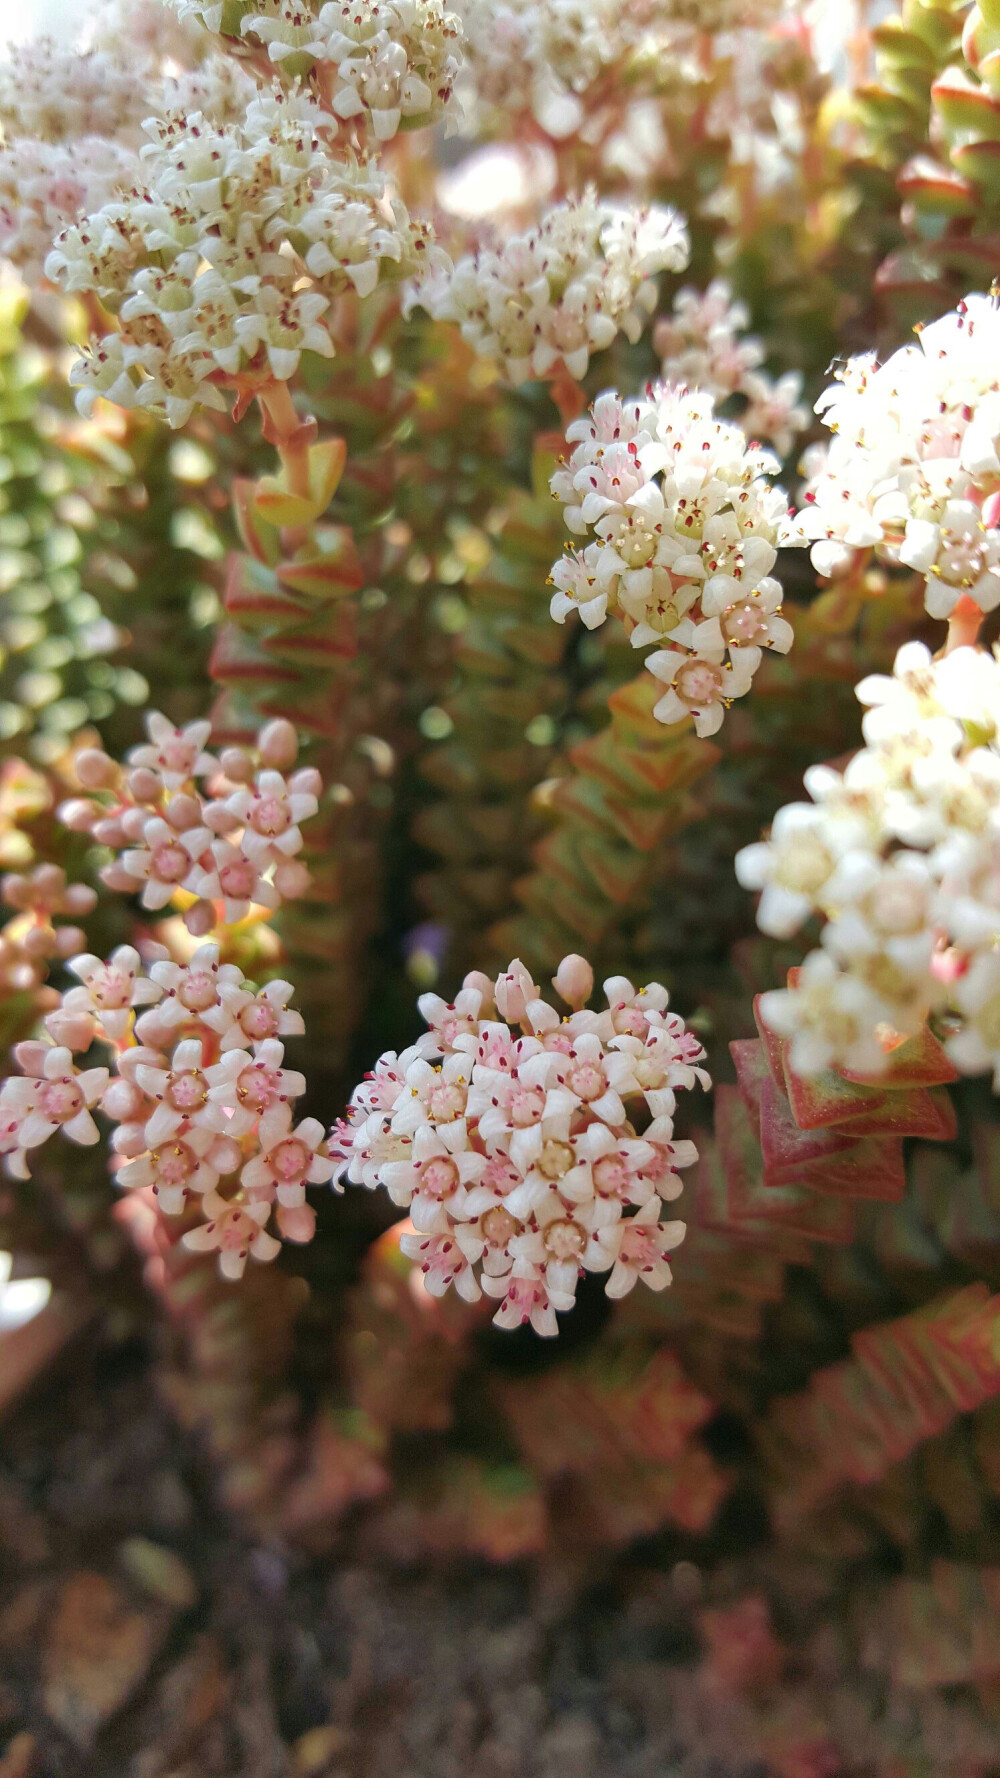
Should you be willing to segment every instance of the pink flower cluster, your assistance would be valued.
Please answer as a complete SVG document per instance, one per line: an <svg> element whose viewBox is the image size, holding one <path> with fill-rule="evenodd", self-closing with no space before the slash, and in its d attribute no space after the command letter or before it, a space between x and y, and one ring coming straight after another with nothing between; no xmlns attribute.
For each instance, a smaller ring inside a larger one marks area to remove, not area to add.
<svg viewBox="0 0 1000 1778"><path fill-rule="evenodd" d="M140 893L142 905L151 910L163 909L181 890L198 899L185 915L190 931L206 936L221 920L231 924L244 918L254 905L271 910L306 893L311 878L297 855L303 844L300 823L316 814L323 781L313 767L285 774L295 764L298 743L292 724L280 719L265 725L257 739L257 760L243 747L226 748L218 759L205 751L212 727L207 719L179 729L155 711L147 717L148 743L133 750L124 769L96 748L79 754L76 764L82 786L106 798L77 798L61 807L61 819L73 830L90 832L99 843L120 853L100 874L107 887L126 893ZM207 796L198 788L198 780L207 780Z"/></svg>
<svg viewBox="0 0 1000 1778"><path fill-rule="evenodd" d="M222 1276L235 1281L242 1275L248 1256L266 1263L278 1254L282 1239L307 1243L315 1231L315 1213L305 1201L305 1187L329 1182L334 1169L319 1121L311 1117L294 1124L293 1101L305 1091L305 1076L284 1066L283 1038L304 1032L302 1017L289 1009L292 986L279 980L258 988L233 964L220 964L218 947L209 943L180 965L162 946L152 946L145 962L131 946L120 947L106 960L84 953L69 965L80 981L45 1020L48 1040L20 1043L14 1053L22 1072L0 1086L0 1151L12 1176L28 1177L30 1155L60 1129L74 1142L89 1146L99 1140L95 1108L117 1126L112 1138L117 1186L150 1192L165 1215L181 1215L195 1201L206 1219L183 1235L183 1244L194 1251L218 1251ZM96 1041L111 1048L114 1068L76 1065ZM277 1235L267 1231L273 1211Z"/></svg>
<svg viewBox="0 0 1000 1778"><path fill-rule="evenodd" d="M656 983L638 991L622 976L606 981L607 1009L586 1011L594 974L583 958L567 957L553 983L572 1011L565 1017L546 1001L519 960L493 983L475 971L452 1005L429 993L418 1002L431 1031L405 1052L385 1054L352 1097L350 1113L331 1136L331 1149L340 1156L339 1177L372 1188L381 1184L411 1219L401 1249L421 1266L427 1290L441 1296L451 1284L470 1303L485 1294L499 1301L495 1324L509 1328L529 1322L540 1335L557 1334L556 1312L571 1309L582 1271L609 1273L607 1295L621 1298L641 1279L655 1290L670 1284L666 1254L683 1240L684 1223L660 1220L661 1206L683 1190L677 1173L698 1158L694 1143L674 1139L675 1090L709 1084L701 1044L668 1009L668 993Z"/></svg>

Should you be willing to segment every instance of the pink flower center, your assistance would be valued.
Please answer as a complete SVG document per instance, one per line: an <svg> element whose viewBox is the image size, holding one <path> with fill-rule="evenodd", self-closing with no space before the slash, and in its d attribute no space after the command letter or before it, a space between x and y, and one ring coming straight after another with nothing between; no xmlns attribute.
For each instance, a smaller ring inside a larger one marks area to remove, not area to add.
<svg viewBox="0 0 1000 1778"><path fill-rule="evenodd" d="M190 1178L195 1170L197 1163L195 1156L186 1144L179 1142L154 1150L152 1158L159 1182L171 1189L184 1185Z"/></svg>
<svg viewBox="0 0 1000 1778"><path fill-rule="evenodd" d="M613 1015L612 1022L617 1034L634 1036L644 1039L649 1029L649 1021L636 1005L617 1008Z"/></svg>
<svg viewBox="0 0 1000 1778"><path fill-rule="evenodd" d="M624 1197L627 1193L630 1181L629 1171L621 1156L614 1154L604 1155L593 1167L593 1177L595 1188L600 1195L608 1197Z"/></svg>
<svg viewBox="0 0 1000 1778"><path fill-rule="evenodd" d="M192 1012L201 1012L215 1005L218 999L216 977L210 972L189 972L177 996L183 1005Z"/></svg>
<svg viewBox="0 0 1000 1778"><path fill-rule="evenodd" d="M567 1055L572 1054L573 1041L569 1033L561 1030L545 1033L542 1040L544 1049L549 1052Z"/></svg>
<svg viewBox="0 0 1000 1778"><path fill-rule="evenodd" d="M257 1043L274 1036L277 1030L278 1016L274 1009L266 1002L261 1000L254 1000L242 1010L237 1021L244 1033Z"/></svg>
<svg viewBox="0 0 1000 1778"><path fill-rule="evenodd" d="M281 798L274 796L267 796L259 799L251 809L249 817L249 825L259 834L265 837L274 837L285 833L291 824L291 818L287 806Z"/></svg>
<svg viewBox="0 0 1000 1778"><path fill-rule="evenodd" d="M653 1159L643 1165L642 1170L644 1177L657 1184L663 1181L673 1170L671 1149L666 1146L654 1144L655 1154Z"/></svg>
<svg viewBox="0 0 1000 1778"><path fill-rule="evenodd" d="M296 1138L286 1138L273 1149L268 1158L272 1172L279 1183L287 1185L299 1183L305 1176L314 1157L304 1142Z"/></svg>
<svg viewBox="0 0 1000 1778"><path fill-rule="evenodd" d="M431 1116L436 1122L452 1122L463 1113L466 1103L466 1090L457 1084L442 1082L431 1090L428 1101L428 1108Z"/></svg>
<svg viewBox="0 0 1000 1778"><path fill-rule="evenodd" d="M420 1191L441 1199L453 1192L458 1184L458 1173L455 1164L447 1158L437 1157L423 1164L420 1173Z"/></svg>
<svg viewBox="0 0 1000 1778"><path fill-rule="evenodd" d="M547 1226L544 1232L544 1243L546 1250L555 1261L560 1262L577 1259L582 1252L586 1242L585 1232L574 1222L567 1219L554 1221Z"/></svg>
<svg viewBox="0 0 1000 1778"><path fill-rule="evenodd" d="M606 1089L606 1083L603 1071L596 1063L582 1062L575 1065L568 1073L566 1083L570 1091L584 1102L590 1102L601 1097Z"/></svg>
<svg viewBox="0 0 1000 1778"><path fill-rule="evenodd" d="M721 699L723 679L721 668L711 663L695 659L687 663L678 671L675 681L675 688L680 699L694 708L704 707Z"/></svg>
<svg viewBox="0 0 1000 1778"><path fill-rule="evenodd" d="M95 972L91 979L89 986L90 995L95 1005L105 1010L119 1010L127 1008L131 1005L133 982L132 977L125 971L109 966Z"/></svg>
<svg viewBox="0 0 1000 1778"><path fill-rule="evenodd" d="M482 1226L484 1235L490 1245L499 1249L505 1248L509 1240L517 1233L519 1225L514 1217L504 1208L498 1206L492 1208L484 1214Z"/></svg>
<svg viewBox="0 0 1000 1778"><path fill-rule="evenodd" d="M511 1121L515 1127L526 1128L537 1122L543 1115L546 1095L540 1086L517 1086L514 1091L510 1100L509 1113Z"/></svg>
<svg viewBox="0 0 1000 1778"><path fill-rule="evenodd" d="M281 1080L279 1071L269 1069L261 1064L253 1064L241 1073L237 1093L239 1101L248 1111L260 1115L273 1103L281 1097Z"/></svg>
<svg viewBox="0 0 1000 1778"><path fill-rule="evenodd" d="M619 1253L620 1260L633 1269L646 1271L651 1270L663 1257L659 1244L657 1229L652 1225L630 1222L624 1232Z"/></svg>
<svg viewBox="0 0 1000 1778"><path fill-rule="evenodd" d="M220 886L225 898L239 901L251 899L256 883L256 871L249 861L237 859L224 864L219 871Z"/></svg>
<svg viewBox="0 0 1000 1778"><path fill-rule="evenodd" d="M482 1175L481 1183L483 1187L499 1196L503 1197L521 1183L521 1175L510 1161L497 1157L489 1161Z"/></svg>
<svg viewBox="0 0 1000 1778"><path fill-rule="evenodd" d="M186 850L179 842L166 841L156 847L152 854L152 874L158 880L165 883L179 882L187 875L191 867L191 860Z"/></svg>
<svg viewBox="0 0 1000 1778"><path fill-rule="evenodd" d="M257 1224L236 1206L222 1213L216 1220L215 1227L219 1248L225 1251L245 1251L259 1231Z"/></svg>
<svg viewBox="0 0 1000 1778"><path fill-rule="evenodd" d="M199 1070L189 1070L170 1076L165 1097L168 1103L174 1110L188 1114L195 1112L204 1106L208 1097L208 1087L204 1076Z"/></svg>
<svg viewBox="0 0 1000 1778"><path fill-rule="evenodd" d="M85 1108L83 1094L69 1077L57 1081L47 1082L41 1086L37 1099L38 1110L47 1121L57 1124L63 1124L71 1120Z"/></svg>
<svg viewBox="0 0 1000 1778"><path fill-rule="evenodd" d="M454 1241L446 1237L438 1237L424 1245L421 1250L425 1255L420 1269L426 1274L434 1273L446 1283L450 1283L460 1263Z"/></svg>
<svg viewBox="0 0 1000 1778"><path fill-rule="evenodd" d="M179 736L163 744L158 756L161 768L170 772L189 775L195 762L195 751L190 743Z"/></svg>
<svg viewBox="0 0 1000 1778"><path fill-rule="evenodd" d="M723 620L722 627L723 633L727 640L740 645L752 645L766 641L768 634L768 616L757 606L750 602L730 607Z"/></svg>

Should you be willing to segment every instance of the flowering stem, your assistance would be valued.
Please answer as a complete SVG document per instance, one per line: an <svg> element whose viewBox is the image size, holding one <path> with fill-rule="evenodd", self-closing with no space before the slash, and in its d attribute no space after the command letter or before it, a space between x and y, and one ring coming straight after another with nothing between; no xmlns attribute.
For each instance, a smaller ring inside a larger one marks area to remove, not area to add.
<svg viewBox="0 0 1000 1778"><path fill-rule="evenodd" d="M265 417L265 434L277 449L286 473L289 492L308 499L310 492L308 444L316 426L301 421L295 408L287 382L274 382L260 393L258 398Z"/></svg>
<svg viewBox="0 0 1000 1778"><path fill-rule="evenodd" d="M983 619L982 611L972 598L964 594L958 601L950 618L946 642L939 654L946 656L962 647L971 647L976 645Z"/></svg>

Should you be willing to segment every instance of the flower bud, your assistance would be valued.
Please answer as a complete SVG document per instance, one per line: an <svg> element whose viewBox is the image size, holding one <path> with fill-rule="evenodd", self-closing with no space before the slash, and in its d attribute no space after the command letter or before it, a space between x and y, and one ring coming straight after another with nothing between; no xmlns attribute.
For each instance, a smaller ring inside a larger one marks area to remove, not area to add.
<svg viewBox="0 0 1000 1778"><path fill-rule="evenodd" d="M213 802L204 806L201 817L203 824L216 834L224 835L233 831L240 826L239 820L220 802Z"/></svg>
<svg viewBox="0 0 1000 1778"><path fill-rule="evenodd" d="M314 1208L307 1204L289 1206L279 1203L276 1209L276 1222L281 1234L286 1240L300 1244L308 1243L314 1238L316 1224L316 1213Z"/></svg>
<svg viewBox="0 0 1000 1778"><path fill-rule="evenodd" d="M257 744L261 765L284 772L294 765L298 755L298 738L293 724L284 718L277 718L266 725L259 733Z"/></svg>
<svg viewBox="0 0 1000 1778"><path fill-rule="evenodd" d="M85 749L77 754L74 762L77 778L83 787L90 790L111 789L117 783L120 769L117 764L107 753L99 749Z"/></svg>
<svg viewBox="0 0 1000 1778"><path fill-rule="evenodd" d="M142 1115L146 1104L145 1097L140 1088L133 1082L121 1077L111 1079L101 1099L101 1109L109 1118L119 1123L135 1121Z"/></svg>
<svg viewBox="0 0 1000 1778"><path fill-rule="evenodd" d="M587 1003L593 991L594 983L593 969L583 957L577 954L570 954L563 958L552 981L557 993L574 1010L579 1010Z"/></svg>
<svg viewBox="0 0 1000 1778"><path fill-rule="evenodd" d="M46 1030L55 1044L65 1047L76 1053L85 1052L93 1042L96 1031L95 1022L89 1014L69 1012L60 1007L47 1015L44 1021Z"/></svg>
<svg viewBox="0 0 1000 1778"><path fill-rule="evenodd" d="M109 888L119 893L130 894L136 891L140 886L140 880L132 877L126 869L118 863L114 862L102 868L99 874L102 882Z"/></svg>
<svg viewBox="0 0 1000 1778"><path fill-rule="evenodd" d="M324 789L323 780L319 771L314 767L306 767L294 773L290 779L288 787L292 794L308 794L321 797Z"/></svg>
<svg viewBox="0 0 1000 1778"><path fill-rule="evenodd" d="M185 911L183 919L188 932L195 937L204 937L213 930L216 924L216 912L212 902L201 898Z"/></svg>
<svg viewBox="0 0 1000 1778"><path fill-rule="evenodd" d="M129 795L136 803L158 803L162 793L162 781L157 773L147 767L135 767L126 776L126 788Z"/></svg>
<svg viewBox="0 0 1000 1778"><path fill-rule="evenodd" d="M69 885L63 898L63 912L78 916L85 916L93 911L97 902L97 896L94 888L82 883L74 883Z"/></svg>
<svg viewBox="0 0 1000 1778"><path fill-rule="evenodd" d="M220 758L220 765L225 777L235 783L249 783L252 779L254 770L252 758L244 748L230 747L223 751Z"/></svg>
<svg viewBox="0 0 1000 1778"><path fill-rule="evenodd" d="M274 885L284 900L294 900L305 894L310 886L312 879L306 866L297 860L287 860L278 864L274 872Z"/></svg>
<svg viewBox="0 0 1000 1778"><path fill-rule="evenodd" d="M9 873L0 880L0 896L6 905L15 909L24 910L30 907L32 902L31 885L27 877L20 873Z"/></svg>
<svg viewBox="0 0 1000 1778"><path fill-rule="evenodd" d="M115 1153L125 1159L134 1159L146 1152L147 1146L143 1127L127 1124L113 1131L111 1139L111 1147Z"/></svg>
<svg viewBox="0 0 1000 1778"><path fill-rule="evenodd" d="M87 936L81 927L73 926L67 926L56 929L54 934L55 942L55 954L62 959L68 959L78 955L86 949Z"/></svg>
<svg viewBox="0 0 1000 1778"><path fill-rule="evenodd" d="M112 848L117 848L126 844L127 838L120 818L117 815L96 820L91 830L94 838L99 844Z"/></svg>
<svg viewBox="0 0 1000 1778"><path fill-rule="evenodd" d="M142 841L146 823L149 818L147 811L139 808L125 809L119 820L119 825L127 840Z"/></svg>
<svg viewBox="0 0 1000 1778"><path fill-rule="evenodd" d="M68 830L76 832L90 832L103 813L99 805L87 799L73 798L61 803L57 810L58 819Z"/></svg>
<svg viewBox="0 0 1000 1778"><path fill-rule="evenodd" d="M53 955L57 949L56 935L50 925L31 927L23 936L21 943L24 954L33 961L40 961ZM74 948L78 951L83 947L78 945Z"/></svg>
<svg viewBox="0 0 1000 1778"><path fill-rule="evenodd" d="M482 995L478 1017L488 1019L495 1010L494 993L494 982L481 971L474 970L467 973L463 980L462 988L476 990Z"/></svg>
<svg viewBox="0 0 1000 1778"><path fill-rule="evenodd" d="M47 863L40 865L32 872L30 880L33 891L33 899L36 904L44 900L55 902L61 899L66 886L66 874L59 866Z"/></svg>
<svg viewBox="0 0 1000 1778"><path fill-rule="evenodd" d="M168 823L178 832L183 832L201 825L202 817L202 802L197 796L183 793L172 796L164 810L164 816Z"/></svg>
<svg viewBox="0 0 1000 1778"><path fill-rule="evenodd" d="M135 1026L135 1035L139 1043L157 1050L170 1048L177 1039L177 1026L163 1019L160 1008L154 1007L138 1016Z"/></svg>
<svg viewBox="0 0 1000 1778"><path fill-rule="evenodd" d="M519 959L514 959L506 972L498 976L494 989L496 1006L502 1018L512 1025L521 1023L526 1017L528 1002L540 998L539 989L533 982L529 973Z"/></svg>
<svg viewBox="0 0 1000 1778"><path fill-rule="evenodd" d="M50 1052L49 1046L38 1040L25 1040L14 1045L12 1053L17 1064L25 1074L41 1078L44 1071L44 1064L47 1056Z"/></svg>

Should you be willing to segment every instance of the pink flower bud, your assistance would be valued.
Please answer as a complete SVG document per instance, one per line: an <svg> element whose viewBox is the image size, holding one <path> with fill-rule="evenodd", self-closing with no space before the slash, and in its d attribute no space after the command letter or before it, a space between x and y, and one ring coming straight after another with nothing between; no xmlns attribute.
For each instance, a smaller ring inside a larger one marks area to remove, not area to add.
<svg viewBox="0 0 1000 1778"><path fill-rule="evenodd" d="M287 1206L279 1203L276 1210L276 1220L279 1231L286 1240L300 1244L306 1244L314 1238L316 1224L316 1212L309 1204Z"/></svg>
<svg viewBox="0 0 1000 1778"><path fill-rule="evenodd" d="M159 803L163 788L162 781L156 772L146 767L137 767L128 772L125 783L129 796L135 801L141 803Z"/></svg>
<svg viewBox="0 0 1000 1778"><path fill-rule="evenodd" d="M311 794L318 798L322 796L324 786L321 774L315 767L306 767L294 773L289 781L289 790L294 794Z"/></svg>
<svg viewBox="0 0 1000 1778"><path fill-rule="evenodd" d="M73 926L66 926L55 930L55 954L61 958L67 959L80 954L86 948L87 936L81 927Z"/></svg>
<svg viewBox="0 0 1000 1778"><path fill-rule="evenodd" d="M285 900L294 900L305 894L311 883L311 876L306 866L297 860L287 860L280 863L275 869L273 881L278 892Z"/></svg>
<svg viewBox="0 0 1000 1778"><path fill-rule="evenodd" d="M481 971L473 970L465 976L462 986L466 989L473 989L479 991L482 997L479 1012L479 1017L488 1019L495 1009L494 996L494 982Z"/></svg>
<svg viewBox="0 0 1000 1778"><path fill-rule="evenodd" d="M135 1159L147 1151L147 1145L144 1132L144 1126L140 1124L127 1124L114 1131L111 1138L111 1146L115 1153L125 1159Z"/></svg>
<svg viewBox="0 0 1000 1778"><path fill-rule="evenodd" d="M159 1009L155 1007L143 1013L136 1019L135 1034L140 1044L157 1050L170 1048L177 1039L177 1027L164 1021Z"/></svg>
<svg viewBox="0 0 1000 1778"><path fill-rule="evenodd" d="M77 1054L88 1050L93 1041L96 1029L94 1020L87 1013L71 1013L58 1008L44 1018L45 1027L55 1044L66 1047Z"/></svg>
<svg viewBox="0 0 1000 1778"><path fill-rule="evenodd" d="M149 818L147 811L139 808L125 809L119 820L119 825L127 840L142 842L144 831L146 823Z"/></svg>
<svg viewBox="0 0 1000 1778"><path fill-rule="evenodd" d="M24 954L33 961L43 960L53 955L57 949L56 935L51 927L46 925L32 928L24 934L21 942ZM75 948L78 952L83 947L79 945Z"/></svg>
<svg viewBox="0 0 1000 1778"><path fill-rule="evenodd" d="M119 893L130 894L140 887L140 880L133 878L119 863L113 863L102 868L99 874L102 882L109 888Z"/></svg>
<svg viewBox="0 0 1000 1778"><path fill-rule="evenodd" d="M293 766L298 756L298 739L294 726L287 719L277 718L266 725L259 733L257 743L261 764L270 769L285 771Z"/></svg>
<svg viewBox="0 0 1000 1778"><path fill-rule="evenodd" d="M497 1008L502 1018L512 1025L521 1023L526 1017L527 1003L540 997L540 990L533 982L529 973L519 959L513 959L508 970L498 977L494 989L494 996Z"/></svg>
<svg viewBox="0 0 1000 1778"><path fill-rule="evenodd" d="M14 1059L25 1074L34 1077L42 1077L45 1060L49 1052L49 1046L37 1040L25 1040L13 1046Z"/></svg>
<svg viewBox="0 0 1000 1778"><path fill-rule="evenodd" d="M240 1167L244 1159L243 1152L238 1142L227 1136L221 1135L216 1137L209 1152L208 1158L212 1166L223 1176L233 1173Z"/></svg>
<svg viewBox="0 0 1000 1778"><path fill-rule="evenodd" d="M92 790L113 788L118 780L120 769L116 762L101 749L85 749L76 755L74 763L78 780L84 788Z"/></svg>
<svg viewBox="0 0 1000 1778"><path fill-rule="evenodd" d="M234 783L250 783L254 770L252 758L245 749L231 746L223 751L220 758L220 765L224 775Z"/></svg>
<svg viewBox="0 0 1000 1778"><path fill-rule="evenodd" d="M214 833L222 835L232 832L241 825L237 817L232 814L222 803L215 802L205 805L202 811L202 823Z"/></svg>
<svg viewBox="0 0 1000 1778"><path fill-rule="evenodd" d="M126 844L127 838L119 816L112 816L96 820L92 828L93 837L99 844L112 848L120 847Z"/></svg>
<svg viewBox="0 0 1000 1778"><path fill-rule="evenodd" d="M87 799L75 798L61 803L57 810L58 819L68 830L76 832L90 832L103 813L99 805Z"/></svg>
<svg viewBox="0 0 1000 1778"><path fill-rule="evenodd" d="M127 1050L119 1058L117 1064L120 1076L132 1081L136 1067L140 1065L163 1067L163 1058L158 1049L143 1043Z"/></svg>
<svg viewBox="0 0 1000 1778"><path fill-rule="evenodd" d="M97 895L93 888L86 884L76 883L69 885L63 898L63 911L68 914L85 916L93 911L97 902Z"/></svg>
<svg viewBox="0 0 1000 1778"><path fill-rule="evenodd" d="M42 898L51 899L61 899L66 886L66 874L60 867L53 864L41 864L33 871L30 880L35 896L36 901Z"/></svg>
<svg viewBox="0 0 1000 1778"><path fill-rule="evenodd" d="M172 797L164 809L164 817L177 832L183 832L201 825L202 817L202 802L197 796L182 793Z"/></svg>
<svg viewBox="0 0 1000 1778"><path fill-rule="evenodd" d="M118 1124L137 1120L142 1114L145 1107L145 1098L142 1092L134 1082L119 1077L111 1080L105 1090L101 1100L101 1110Z"/></svg>
<svg viewBox="0 0 1000 1778"><path fill-rule="evenodd" d="M556 991L571 1008L578 1010L584 1006L593 992L594 982L593 970L585 958L577 954L570 954L563 958L552 981Z"/></svg>
<svg viewBox="0 0 1000 1778"><path fill-rule="evenodd" d="M0 895L5 904L15 909L24 910L31 906L32 898L31 886L28 879L21 873L12 873L4 876L0 882Z"/></svg>
<svg viewBox="0 0 1000 1778"><path fill-rule="evenodd" d="M213 930L217 922L215 909L212 902L202 898L189 907L183 915L184 923L189 933L195 937L204 937Z"/></svg>

